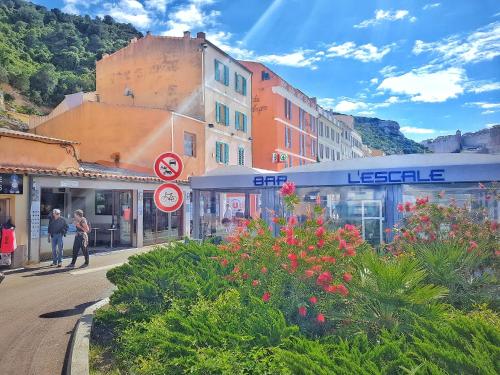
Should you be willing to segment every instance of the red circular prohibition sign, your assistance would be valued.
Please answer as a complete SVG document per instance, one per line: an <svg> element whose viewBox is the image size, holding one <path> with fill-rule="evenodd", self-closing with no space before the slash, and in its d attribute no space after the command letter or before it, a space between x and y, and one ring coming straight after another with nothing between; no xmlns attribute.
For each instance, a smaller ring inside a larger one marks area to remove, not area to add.
<svg viewBox="0 0 500 375"><path fill-rule="evenodd" d="M173 212L178 210L183 203L184 198L183 193L179 186L173 183L166 183L161 185L155 190L154 197L155 204L158 209L164 212ZM165 204L171 201L172 205ZM177 196L177 201L175 198L174 192ZM170 192L168 190L174 190Z"/></svg>
<svg viewBox="0 0 500 375"><path fill-rule="evenodd" d="M165 181L169 181L177 179L181 175L183 168L183 163L179 155L175 153L171 152L167 152L162 154L157 157L154 166L154 170L157 176L161 179Z"/></svg>

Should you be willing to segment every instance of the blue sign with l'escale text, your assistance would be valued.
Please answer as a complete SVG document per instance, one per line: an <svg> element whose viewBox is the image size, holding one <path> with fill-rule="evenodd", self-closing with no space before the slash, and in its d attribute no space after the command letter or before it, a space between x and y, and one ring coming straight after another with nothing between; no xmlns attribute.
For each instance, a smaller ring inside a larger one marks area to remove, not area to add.
<svg viewBox="0 0 500 375"><path fill-rule="evenodd" d="M443 169L432 169L426 173L419 170L402 170L380 171L372 171L362 172L358 171L357 174L352 175L349 171L348 175L348 184L373 184L396 183L406 183L437 182L442 182L446 180L444 176L445 170Z"/></svg>

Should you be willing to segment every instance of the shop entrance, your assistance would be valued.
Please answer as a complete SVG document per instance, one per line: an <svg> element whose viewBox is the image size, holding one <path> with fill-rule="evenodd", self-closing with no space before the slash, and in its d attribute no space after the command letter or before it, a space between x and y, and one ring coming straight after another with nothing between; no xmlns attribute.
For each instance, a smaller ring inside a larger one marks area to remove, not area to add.
<svg viewBox="0 0 500 375"><path fill-rule="evenodd" d="M182 232L181 224L182 222L181 217L182 208L172 213L166 213L157 209L153 197L154 193L146 190L143 197L143 221L144 243L145 245L162 243L179 238Z"/></svg>

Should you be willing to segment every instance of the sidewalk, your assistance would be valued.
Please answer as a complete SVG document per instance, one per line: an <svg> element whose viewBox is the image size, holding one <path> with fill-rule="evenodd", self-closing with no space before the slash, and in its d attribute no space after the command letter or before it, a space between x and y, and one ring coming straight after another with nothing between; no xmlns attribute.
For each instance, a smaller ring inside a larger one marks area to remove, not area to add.
<svg viewBox="0 0 500 375"><path fill-rule="evenodd" d="M126 262L129 256L150 250L152 246L138 249L114 250L110 252L93 254L90 258L90 267L80 268L84 261L82 256L78 258L75 269L49 267L51 262L44 262L31 267L7 271L5 280L0 284L0 374L5 375L59 375L63 370L66 352L73 328L86 307L111 294L112 284L108 282L105 276L108 270ZM64 267L71 261L66 258L63 262Z"/></svg>

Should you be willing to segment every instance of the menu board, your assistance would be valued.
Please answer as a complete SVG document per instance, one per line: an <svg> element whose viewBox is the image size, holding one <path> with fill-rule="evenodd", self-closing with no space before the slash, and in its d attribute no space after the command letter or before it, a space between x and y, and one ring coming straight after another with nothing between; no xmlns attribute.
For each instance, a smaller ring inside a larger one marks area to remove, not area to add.
<svg viewBox="0 0 500 375"><path fill-rule="evenodd" d="M0 194L23 194L23 176L20 174L0 174Z"/></svg>

